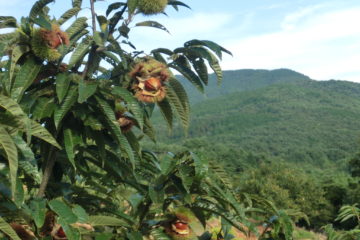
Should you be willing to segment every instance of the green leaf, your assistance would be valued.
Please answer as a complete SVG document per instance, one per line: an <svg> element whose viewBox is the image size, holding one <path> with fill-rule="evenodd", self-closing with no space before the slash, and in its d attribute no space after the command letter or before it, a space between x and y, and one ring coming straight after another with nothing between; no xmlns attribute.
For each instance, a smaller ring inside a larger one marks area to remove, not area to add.
<svg viewBox="0 0 360 240"><path fill-rule="evenodd" d="M100 216L89 216L89 218L88 223L93 226L95 227L98 226L116 226L131 227L130 225L123 220L121 219L109 216L102 216L98 215Z"/></svg>
<svg viewBox="0 0 360 240"><path fill-rule="evenodd" d="M15 193L13 199L15 200L13 200L16 206L19 208L23 205L25 196L24 191L23 184L21 180L22 179L17 178L16 183L16 188Z"/></svg>
<svg viewBox="0 0 360 240"><path fill-rule="evenodd" d="M89 217L84 208L83 208L79 205L75 205L72 210L73 210L73 212L78 218L77 222L82 223L87 223L89 221Z"/></svg>
<svg viewBox="0 0 360 240"><path fill-rule="evenodd" d="M44 223L45 217L47 211L46 206L46 200L44 199L33 199L29 204L31 212L31 215L37 227L40 228L42 227Z"/></svg>
<svg viewBox="0 0 360 240"><path fill-rule="evenodd" d="M85 17L78 17L73 23L66 31L66 32L71 40L74 38L84 30L88 26L87 23L87 18Z"/></svg>
<svg viewBox="0 0 360 240"><path fill-rule="evenodd" d="M121 6L125 6L126 4L127 3L120 2L116 2L111 4L110 4L107 9L106 12L106 16L108 16L112 11L121 7Z"/></svg>
<svg viewBox="0 0 360 240"><path fill-rule="evenodd" d="M37 99L32 115L33 115L33 119L38 120L52 116L53 113L56 107L56 104L54 103L54 99L50 98L43 97Z"/></svg>
<svg viewBox="0 0 360 240"><path fill-rule="evenodd" d="M164 229L160 228L155 228L151 230L150 234L153 238L155 240L172 240L172 238L168 235L165 233Z"/></svg>
<svg viewBox="0 0 360 240"><path fill-rule="evenodd" d="M29 58L20 69L20 70L17 74L13 85L11 91L11 97L15 99L16 99L19 103L25 91L34 81L40 71L42 65L36 62L37 61L33 58Z"/></svg>
<svg viewBox="0 0 360 240"><path fill-rule="evenodd" d="M158 189L158 188L153 186L149 186L148 192L151 200L152 200L152 202L156 204L160 204L163 203L164 199L165 192L163 188Z"/></svg>
<svg viewBox="0 0 360 240"><path fill-rule="evenodd" d="M52 145L58 148L58 149L62 149L55 139L48 131L45 127L35 121L32 121L31 124L31 128L30 130L32 135L43 140L43 141L47 142Z"/></svg>
<svg viewBox="0 0 360 240"><path fill-rule="evenodd" d="M173 63L169 64L169 67L173 68L179 72L186 78L202 93L204 93L204 87L200 78L189 68L188 63L185 57L181 56L180 57L176 59Z"/></svg>
<svg viewBox="0 0 360 240"><path fill-rule="evenodd" d="M179 166L179 171L180 177L182 181L182 183L188 194L189 192L190 194L190 188L192 184L194 179L193 178L193 168L190 166L186 165L183 165Z"/></svg>
<svg viewBox="0 0 360 240"><path fill-rule="evenodd" d="M139 0L128 0L127 3L129 14L130 15L132 15L135 11L137 7L138 1Z"/></svg>
<svg viewBox="0 0 360 240"><path fill-rule="evenodd" d="M42 11L44 7L48 4L52 2L54 2L54 0L40 0L36 2L33 6L30 12L29 16L31 20L37 19L36 18Z"/></svg>
<svg viewBox="0 0 360 240"><path fill-rule="evenodd" d="M18 163L20 168L29 176L31 176L35 183L40 184L41 180L41 178L35 158L34 154L31 149L22 138L22 137L18 135L13 137L13 139L17 147L21 154L20 155Z"/></svg>
<svg viewBox="0 0 360 240"><path fill-rule="evenodd" d="M81 78L79 85L79 90L78 88L79 93L78 100L79 103L83 103L84 102L96 92L98 83L94 81L86 81L82 79Z"/></svg>
<svg viewBox="0 0 360 240"><path fill-rule="evenodd" d="M11 226L1 217L0 218L0 231L1 231L7 235L13 240L21 240Z"/></svg>
<svg viewBox="0 0 360 240"><path fill-rule="evenodd" d="M54 117L55 126L58 127L62 120L71 108L76 102L78 94L77 92L77 88L75 87L71 87L66 96L63 103L62 104L55 112Z"/></svg>
<svg viewBox="0 0 360 240"><path fill-rule="evenodd" d="M76 48L75 50L71 56L68 67L70 69L75 66L79 65L83 60L86 54L90 51L91 43L92 42L87 39L84 39Z"/></svg>
<svg viewBox="0 0 360 240"><path fill-rule="evenodd" d="M72 5L75 9L75 7L81 8L82 2L82 0L72 0Z"/></svg>
<svg viewBox="0 0 360 240"><path fill-rule="evenodd" d="M167 32L170 33L163 25L155 21L142 21L144 22L136 23L135 26L143 26L157 28Z"/></svg>
<svg viewBox="0 0 360 240"><path fill-rule="evenodd" d="M50 30L52 29L52 26L50 22L43 17L45 16L40 15L38 18L34 19L34 23L38 25L43 28Z"/></svg>
<svg viewBox="0 0 360 240"><path fill-rule="evenodd" d="M168 100L166 98L160 102L157 102L157 104L160 110L162 115L166 121L168 125L169 129L172 129L173 123L173 112L170 104Z"/></svg>
<svg viewBox="0 0 360 240"><path fill-rule="evenodd" d="M76 170L75 157L75 153L74 151L75 147L78 143L79 142L77 137L73 134L71 129L66 129L63 131L64 135L64 144L66 153L70 162L75 170Z"/></svg>
<svg viewBox="0 0 360 240"><path fill-rule="evenodd" d="M173 0L169 0L168 5L172 5L177 11L178 9L177 5L178 6L181 6L185 7L189 9L191 9L189 6L184 3L180 1Z"/></svg>
<svg viewBox="0 0 360 240"><path fill-rule="evenodd" d="M11 64L9 72L9 78L8 91L10 91L11 86L10 82L12 81L15 68L16 65L19 59L26 53L30 51L30 48L26 45L17 45L12 49L11 60Z"/></svg>
<svg viewBox="0 0 360 240"><path fill-rule="evenodd" d="M195 51L200 54L203 58L207 59L208 62L210 66L215 73L217 77L218 81L218 84L221 84L223 78L222 73L222 71L218 60L211 52L206 49L198 47L192 47L191 50Z"/></svg>
<svg viewBox="0 0 360 240"><path fill-rule="evenodd" d="M61 25L71 18L72 17L76 15L81 9L80 7L76 7L72 8L68 10L61 16L57 22L60 26Z"/></svg>
<svg viewBox="0 0 360 240"><path fill-rule="evenodd" d="M20 121L27 121L28 117L27 117L18 103L11 98L8 97L4 95L0 94L0 107L3 108L9 112L14 116L20 119Z"/></svg>
<svg viewBox="0 0 360 240"><path fill-rule="evenodd" d="M182 85L176 78L172 77L169 80L169 84L176 94L180 101L183 107L186 114L190 114L190 105L188 97L185 89Z"/></svg>
<svg viewBox="0 0 360 240"><path fill-rule="evenodd" d="M0 127L0 145L5 152L9 165L10 173L9 171L11 187L12 195L14 198L16 189L16 184L18 165L18 154L15 143L14 142L12 138L6 130L6 129L1 126Z"/></svg>
<svg viewBox="0 0 360 240"><path fill-rule="evenodd" d="M16 18L15 18L11 16L0 16L0 29L3 28L15 28L17 27L17 23Z"/></svg>
<svg viewBox="0 0 360 240"><path fill-rule="evenodd" d="M57 97L60 103L62 102L67 92L70 85L71 78L68 74L62 73L61 73L56 76L56 91Z"/></svg>
<svg viewBox="0 0 360 240"><path fill-rule="evenodd" d="M59 223L62 227L65 233L66 237L67 240L81 240L81 236L79 230L75 228L72 227L67 220L62 217L59 217L58 221Z"/></svg>
<svg viewBox="0 0 360 240"><path fill-rule="evenodd" d="M48 204L51 209L52 210L61 218L62 218L65 223L67 224L71 224L76 222L77 221L77 217L73 212L71 208L64 202L60 200L55 199L50 201L49 200Z"/></svg>
<svg viewBox="0 0 360 240"><path fill-rule="evenodd" d="M185 47L198 46L204 46L210 49L221 59L222 59L222 52L225 52L232 56L232 53L226 49L222 47L214 42L207 40L199 40L196 39L189 41L184 44Z"/></svg>
<svg viewBox="0 0 360 240"><path fill-rule="evenodd" d="M140 129L142 129L144 124L143 115L143 110L140 106L137 100L127 89L120 87L116 87L118 86L114 87L111 93L114 95L119 97L126 102L128 108L134 116L135 119L139 125Z"/></svg>
<svg viewBox="0 0 360 240"><path fill-rule="evenodd" d="M184 108L183 102L181 100L177 94L172 87L167 87L166 90L167 93L166 98L169 102L175 109L181 121L182 125L185 130L187 130L189 126L189 113L187 108Z"/></svg>
<svg viewBox="0 0 360 240"><path fill-rule="evenodd" d="M134 168L135 162L135 160L133 151L126 137L122 134L119 126L115 118L115 114L113 110L109 104L104 100L101 98L97 96L95 96L95 98L99 104L100 108L102 112L105 116L106 123L110 126L110 131L113 135L120 146L120 147L127 155Z"/></svg>
<svg viewBox="0 0 360 240"><path fill-rule="evenodd" d="M206 86L208 83L208 70L204 60L201 58L198 58L194 59L190 59L191 62L196 72Z"/></svg>

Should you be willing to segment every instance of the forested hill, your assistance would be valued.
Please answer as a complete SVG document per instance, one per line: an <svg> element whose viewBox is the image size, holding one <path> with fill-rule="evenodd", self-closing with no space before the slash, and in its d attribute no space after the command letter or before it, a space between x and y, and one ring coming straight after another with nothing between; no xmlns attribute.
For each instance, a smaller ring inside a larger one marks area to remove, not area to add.
<svg viewBox="0 0 360 240"><path fill-rule="evenodd" d="M185 143L197 140L209 147L208 151L216 146L231 151L241 149L250 152L272 156L278 156L291 161L300 161L321 163L332 162L350 156L359 150L358 140L360 139L360 84L343 81L314 81L303 75L289 70L276 70L272 71L256 70L241 70L224 72L225 80L218 93L213 85L207 93L211 98L198 103L192 106L190 131L186 139L181 128L175 129L170 137L165 130L158 132L160 142L175 143Z"/></svg>
<svg viewBox="0 0 360 240"><path fill-rule="evenodd" d="M189 95L190 100L191 104L194 104L204 100L211 99L231 93L236 92L253 90L265 87L273 84L285 82L294 82L301 81L310 80L310 78L304 75L289 69L263 70L244 69L242 70L232 70L223 72L223 80L220 86L217 82L214 74L209 74L209 84L206 88L204 95L199 94L198 90L192 86L189 82L184 79L179 77L183 83Z"/></svg>

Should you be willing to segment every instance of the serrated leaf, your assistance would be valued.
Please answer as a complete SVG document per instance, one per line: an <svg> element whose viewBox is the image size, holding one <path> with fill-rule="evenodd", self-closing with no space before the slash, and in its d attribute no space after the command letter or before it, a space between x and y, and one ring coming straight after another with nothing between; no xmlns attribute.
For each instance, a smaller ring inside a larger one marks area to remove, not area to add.
<svg viewBox="0 0 360 240"><path fill-rule="evenodd" d="M193 67L198 75L205 85L209 84L208 83L208 70L204 60L201 58L198 58L194 59L190 59L191 63L192 63Z"/></svg>
<svg viewBox="0 0 360 240"><path fill-rule="evenodd" d="M56 103L55 105L54 100L55 99L42 97L37 99L35 107L34 107L32 115L33 115L33 119L38 120L52 116L53 113L56 107Z"/></svg>
<svg viewBox="0 0 360 240"><path fill-rule="evenodd" d="M145 118L144 123L144 127L143 131L145 135L149 137L153 142L156 142L156 137L154 128L151 122L148 118Z"/></svg>
<svg viewBox="0 0 360 240"><path fill-rule="evenodd" d="M210 66L215 73L217 77L218 81L218 84L221 84L223 77L222 72L218 59L208 50L204 48L198 47L191 47L191 50L197 52L201 57L205 58L208 62Z"/></svg>
<svg viewBox="0 0 360 240"><path fill-rule="evenodd" d="M89 221L89 217L84 208L83 208L79 205L75 205L72 210L73 210L74 213L78 218L77 222L83 223L87 223Z"/></svg>
<svg viewBox="0 0 360 240"><path fill-rule="evenodd" d="M168 125L169 129L172 129L173 125L173 112L170 104L168 100L165 98L163 101L159 102L157 102L157 104L160 110L162 115L166 121Z"/></svg>
<svg viewBox="0 0 360 240"><path fill-rule="evenodd" d="M67 240L81 240L81 236L79 230L75 228L72 227L67 220L62 217L59 217L58 222L62 227L65 233L66 237Z"/></svg>
<svg viewBox="0 0 360 240"><path fill-rule="evenodd" d="M184 3L180 1L173 0L169 0L168 5L169 5L173 6L177 11L178 9L177 5L178 6L182 6L185 7L189 9L191 9L189 6Z"/></svg>
<svg viewBox="0 0 360 240"><path fill-rule="evenodd" d="M9 84L7 84L8 86L8 91L10 91L10 87L11 87L10 81L12 81L15 68L16 65L19 59L26 53L30 51L30 49L28 46L24 45L17 45L12 49L11 60L11 64L9 72Z"/></svg>
<svg viewBox="0 0 360 240"><path fill-rule="evenodd" d="M164 199L164 197L165 193L163 188L159 189L153 186L149 186L148 193L152 202L156 204L160 204L163 203Z"/></svg>
<svg viewBox="0 0 360 240"><path fill-rule="evenodd" d="M40 0L36 2L33 6L30 12L29 17L32 20L36 19L36 18L42 11L44 7L48 4L52 2L54 2L54 0Z"/></svg>
<svg viewBox="0 0 360 240"><path fill-rule="evenodd" d="M64 137L64 144L66 153L68 157L68 159L75 170L76 170L75 158L75 154L74 150L79 141L78 141L76 136L72 133L72 130L67 128L63 131Z"/></svg>
<svg viewBox="0 0 360 240"><path fill-rule="evenodd" d="M86 39L78 45L71 56L68 67L70 69L75 66L82 62L87 53L90 51L91 43L88 39Z"/></svg>
<svg viewBox="0 0 360 240"><path fill-rule="evenodd" d="M171 77L169 81L169 84L170 86L174 91L178 97L183 107L186 114L190 114L190 105L188 97L185 89L182 85L176 78L172 77Z"/></svg>
<svg viewBox="0 0 360 240"><path fill-rule="evenodd" d="M100 216L89 216L88 223L89 221L89 224L95 227L96 226L116 226L131 227L130 225L123 220L121 219L109 216L102 216L98 215Z"/></svg>
<svg viewBox="0 0 360 240"><path fill-rule="evenodd" d="M152 50L151 53L162 53L167 55L170 56L174 54L174 52L168 49L164 48L159 48Z"/></svg>
<svg viewBox="0 0 360 240"><path fill-rule="evenodd" d="M0 16L0 29L3 28L15 28L17 27L17 23L16 18L15 18L11 16Z"/></svg>
<svg viewBox="0 0 360 240"><path fill-rule="evenodd" d="M79 90L78 88L79 93L78 100L79 103L83 103L84 102L96 92L98 83L94 81L86 81L82 79L81 78L79 85Z"/></svg>
<svg viewBox="0 0 360 240"><path fill-rule="evenodd" d="M47 211L46 207L46 203L45 199L33 199L29 204L31 212L31 215L37 227L40 228L42 227L44 223L45 217Z"/></svg>
<svg viewBox="0 0 360 240"><path fill-rule="evenodd" d="M72 5L75 9L75 7L81 8L82 2L82 0L72 0Z"/></svg>
<svg viewBox="0 0 360 240"><path fill-rule="evenodd" d="M155 240L172 240L172 238L164 232L164 229L160 228L155 228L151 230L150 234L154 239Z"/></svg>
<svg viewBox="0 0 360 240"><path fill-rule="evenodd" d="M195 39L189 41L184 44L185 47L198 46L204 46L210 49L221 59L222 59L222 52L225 52L232 56L232 53L226 49L222 47L214 42L207 40L199 40Z"/></svg>
<svg viewBox="0 0 360 240"><path fill-rule="evenodd" d="M175 109L181 121L183 128L184 128L186 132L189 126L189 113L186 108L185 109L181 100L180 100L178 95L176 93L171 87L167 87L166 90L167 93L166 98L169 102Z"/></svg>
<svg viewBox="0 0 360 240"><path fill-rule="evenodd" d="M52 25L51 24L48 20L43 17L45 16L40 15L38 18L34 19L34 23L38 25L43 28L50 30L52 29Z"/></svg>
<svg viewBox="0 0 360 240"><path fill-rule="evenodd" d="M73 213L71 208L64 202L60 200L55 199L50 201L49 200L48 204L51 209L52 210L61 218L67 223L65 224L71 224L76 222L77 220L77 216Z"/></svg>
<svg viewBox="0 0 360 240"><path fill-rule="evenodd" d="M76 15L81 9L80 7L74 7L68 10L61 16L57 22L60 26L61 25L71 18L72 17Z"/></svg>
<svg viewBox="0 0 360 240"><path fill-rule="evenodd" d="M38 184L40 184L41 180L41 176L38 170L34 154L31 149L22 138L22 137L18 135L13 137L14 142L16 145L18 149L20 154L18 164L19 164L19 168L23 170L27 175L32 177L34 181Z"/></svg>
<svg viewBox="0 0 360 240"><path fill-rule="evenodd" d="M36 62L37 61L33 58L29 58L20 69L20 70L16 75L16 79L15 77L14 83L11 89L11 97L15 99L16 99L19 103L22 97L22 96L27 88L33 83L41 69L42 65Z"/></svg>
<svg viewBox="0 0 360 240"><path fill-rule="evenodd" d="M204 87L201 80L187 65L188 64L185 60L184 58L177 58L173 63L169 64L169 67L173 68L179 72L187 79L202 93L204 93Z"/></svg>
<svg viewBox="0 0 360 240"><path fill-rule="evenodd" d="M67 92L70 85L70 82L71 80L69 75L64 73L61 73L56 76L56 91L57 97L60 104L62 102Z"/></svg>
<svg viewBox="0 0 360 240"><path fill-rule="evenodd" d="M43 141L47 142L52 145L58 148L59 149L61 149L61 147L57 142L53 136L49 133L47 129L40 124L35 121L32 121L31 124L31 128L30 130L32 135L43 140Z"/></svg>
<svg viewBox="0 0 360 240"><path fill-rule="evenodd" d="M113 88L112 93L114 95L118 97L119 97L126 102L128 108L133 115L135 119L139 125L140 129L143 129L144 120L143 119L143 110L140 106L137 100L127 89L121 87L117 87L117 86Z"/></svg>
<svg viewBox="0 0 360 240"><path fill-rule="evenodd" d="M18 165L18 154L15 143L14 142L12 138L9 134L4 127L0 126L0 145L5 152L8 162L10 171L9 172L11 188L12 195L14 198L16 189L16 184Z"/></svg>
<svg viewBox="0 0 360 240"><path fill-rule="evenodd" d="M112 11L121 7L121 6L125 6L126 4L127 3L120 2L116 2L111 4L110 4L107 9L106 12L106 16L108 16Z"/></svg>
<svg viewBox="0 0 360 240"><path fill-rule="evenodd" d="M28 118L20 106L16 101L11 98L4 95L0 94L0 107L5 109L6 110L21 121L23 126L24 126L24 122L27 121Z"/></svg>
<svg viewBox="0 0 360 240"><path fill-rule="evenodd" d="M62 120L71 108L76 102L78 94L77 89L76 87L71 87L67 94L67 95L64 100L64 101L60 107L61 108L56 109L55 111L54 118L55 126L58 127Z"/></svg>
<svg viewBox="0 0 360 240"><path fill-rule="evenodd" d="M117 122L115 118L115 114L113 110L107 102L101 98L97 96L94 97L97 101L99 105L102 112L104 113L106 122L108 124L113 135L120 146L120 147L127 155L129 159L132 164L133 168L135 167L135 163L134 154L132 149L128 141L125 136L121 133L120 127Z"/></svg>
<svg viewBox="0 0 360 240"><path fill-rule="evenodd" d="M145 21L137 23L136 22L135 26L140 26L151 27L160 29L169 33L170 33L163 25L155 21Z"/></svg>
<svg viewBox="0 0 360 240"><path fill-rule="evenodd" d="M7 235L13 240L21 240L11 226L1 217L0 218L0 231L1 231Z"/></svg>
<svg viewBox="0 0 360 240"><path fill-rule="evenodd" d="M182 181L182 183L188 194L189 192L190 194L190 188L192 184L194 179L193 178L193 168L190 166L186 165L183 165L179 166L179 171L180 177Z"/></svg>
<svg viewBox="0 0 360 240"><path fill-rule="evenodd" d="M70 39L71 40L76 37L76 35L80 34L88 25L87 24L87 18L85 17L78 17L73 23L66 31Z"/></svg>

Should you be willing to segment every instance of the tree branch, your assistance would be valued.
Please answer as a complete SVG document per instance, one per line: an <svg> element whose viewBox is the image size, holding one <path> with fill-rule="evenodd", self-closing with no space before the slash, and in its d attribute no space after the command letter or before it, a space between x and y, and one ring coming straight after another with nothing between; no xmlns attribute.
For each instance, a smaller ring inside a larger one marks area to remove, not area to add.
<svg viewBox="0 0 360 240"><path fill-rule="evenodd" d="M44 197L46 188L48 184L51 174L52 176L52 171L55 163L56 161L56 154L55 147L52 146L50 149L47 160L45 164L45 166L41 183L39 189L38 194L37 192L37 197L41 198Z"/></svg>
<svg viewBox="0 0 360 240"><path fill-rule="evenodd" d="M96 31L96 15L94 5L95 0L90 0L91 13L92 17L92 25L93 35Z"/></svg>

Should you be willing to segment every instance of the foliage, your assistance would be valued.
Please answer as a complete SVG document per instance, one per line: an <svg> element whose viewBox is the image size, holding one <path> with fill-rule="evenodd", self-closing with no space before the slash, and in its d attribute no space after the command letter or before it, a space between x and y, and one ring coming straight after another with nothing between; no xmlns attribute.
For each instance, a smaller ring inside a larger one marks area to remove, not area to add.
<svg viewBox="0 0 360 240"><path fill-rule="evenodd" d="M203 40L192 40L173 50L158 48L147 54L137 50L125 51L126 46L134 47L128 38L131 27L152 27L167 31L165 27L154 21L134 22L139 14L151 15L161 13L165 7L143 6L144 2L131 0L110 4L104 16L95 14L94 0L90 1L92 21L90 34L87 18L76 16L82 9L82 0L72 0L72 7L58 19L50 18L48 5L53 0L39 0L34 4L28 16L18 22L12 17L0 17L1 28L14 28L13 32L1 35L0 110L1 197L0 201L1 231L8 238L17 239L14 232L22 239L142 239L142 236L163 239L201 235L207 219L213 215L221 217L223 221L245 232L244 226L253 230L254 225L246 216L259 211L251 206L250 201L241 203L228 184L226 177L219 169L189 151L159 156L150 151L143 150L139 142L144 137L155 138L154 131L150 118L155 108L159 108L169 126L173 126L174 116L177 116L185 129L189 128L189 101L183 85L184 79L178 80L169 69L177 70L193 85L202 92L208 83L207 66L213 69L220 83L223 77L219 64L223 52L231 53L214 42ZM170 0L166 4L178 10L179 6L189 7L182 2Z"/></svg>
<svg viewBox="0 0 360 240"><path fill-rule="evenodd" d="M192 146L186 143L193 140L199 140L203 142L204 153L208 153L208 158L218 158L217 150L212 150L214 146L222 152L228 152L229 165L233 164L239 165L236 161L239 149L258 154L279 157L287 161L311 165L311 169L335 167L339 169L346 170L345 162L338 162L353 156L357 151L358 145L359 127L357 123L360 113L355 106L359 104L360 89L359 84L342 81L313 81L302 75L288 70L276 70L272 71L258 70L238 70L234 71L224 71L224 82L221 88L210 85L205 98L191 107L192 113L190 132L186 137L178 127L170 134L164 129L158 129L159 143L176 143L180 142ZM156 125L162 123L156 112L153 117ZM189 99L200 100L197 96L189 91Z"/></svg>

